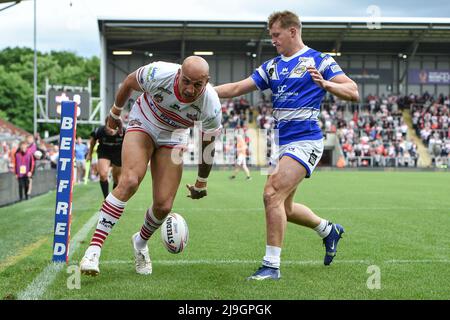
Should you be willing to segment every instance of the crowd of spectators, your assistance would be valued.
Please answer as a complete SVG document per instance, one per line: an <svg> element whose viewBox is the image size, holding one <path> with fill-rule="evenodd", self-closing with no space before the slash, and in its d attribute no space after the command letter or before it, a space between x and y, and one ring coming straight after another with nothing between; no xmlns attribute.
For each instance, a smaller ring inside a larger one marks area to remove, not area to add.
<svg viewBox="0 0 450 320"><path fill-rule="evenodd" d="M336 101L332 98L323 103L320 119L321 126L324 132L335 132L340 142L347 165L353 167L360 166L364 167L395 166L416 167L418 158L417 145L407 137L408 126L403 119L401 111L404 106L402 101L396 96L379 96L369 95L363 103L359 105L352 104L349 108L344 108L344 104L340 101Z"/></svg>
<svg viewBox="0 0 450 320"><path fill-rule="evenodd" d="M433 165L437 167L448 167L450 164L449 152L450 154L450 119L449 121L450 96L440 95L436 98L426 93L422 96L410 95L407 102L410 108L412 116L413 126L417 134L428 148L428 150L432 158Z"/></svg>
<svg viewBox="0 0 450 320"><path fill-rule="evenodd" d="M259 129L269 129L273 128L274 122L272 115L272 105L269 97L268 97L262 93L259 100L255 105L251 105L248 100L242 97L224 100L222 104L222 111L223 127L226 128L237 129L253 127Z"/></svg>
<svg viewBox="0 0 450 320"><path fill-rule="evenodd" d="M256 107L258 114L256 118L256 120L257 128L262 129L269 129L273 128L274 124L274 119L272 116L272 104L270 98L263 93L262 92L260 98L257 103Z"/></svg>
<svg viewBox="0 0 450 320"><path fill-rule="evenodd" d="M447 166L450 160L450 136L449 119L450 97L441 95L436 98L426 93L422 96L412 95L407 96L387 95L378 96L369 94L362 103L351 103L340 100L332 95L328 94L323 99L319 121L324 133L329 132L337 134L340 143L348 166L404 166L413 167L417 166L418 156L417 146L407 135L408 127L403 118L402 112L405 108L411 110L413 125L418 136L422 138L433 160L433 166ZM222 107L223 122L224 128L247 128L251 125L259 129L271 129L274 125L270 97L262 93L258 102L253 106L244 98L229 99L223 102Z"/></svg>
<svg viewBox="0 0 450 320"><path fill-rule="evenodd" d="M27 145L27 152L31 153L35 161L34 170L38 170L52 168L56 168L58 159L59 149L58 145L51 145L44 142L37 133L36 137L26 132L26 131L14 128L11 124L2 121L0 124L0 173L5 172L16 173L15 162L15 156L21 142L25 142Z"/></svg>
<svg viewBox="0 0 450 320"><path fill-rule="evenodd" d="M433 166L442 167L448 167L450 160L450 123L449 119L450 97L441 95L436 98L426 93L422 95L397 96L393 95L379 97L371 94L367 96L363 103L351 103L342 101L331 95L327 94L323 100L319 121L324 132L336 133L348 166L416 166L418 158L417 146L407 135L408 127L402 116L402 110L406 108L411 111L413 126L417 134L423 141L432 157ZM10 171L14 173L14 155L21 141L25 141L35 149L33 153L36 160L36 169L52 167L56 168L58 153L58 146L46 144L38 135L34 137L23 130L14 128L2 121L0 125L0 172ZM222 104L223 128L228 129L244 129L244 133L249 127L260 129L271 129L274 125L270 97L262 93L256 105L251 105L248 100L243 97L224 100Z"/></svg>
<svg viewBox="0 0 450 320"><path fill-rule="evenodd" d="M231 129L248 127L248 123L253 123L254 119L254 113L255 109L250 104L244 97L238 98L225 100L222 104L222 124L224 128L229 128Z"/></svg>

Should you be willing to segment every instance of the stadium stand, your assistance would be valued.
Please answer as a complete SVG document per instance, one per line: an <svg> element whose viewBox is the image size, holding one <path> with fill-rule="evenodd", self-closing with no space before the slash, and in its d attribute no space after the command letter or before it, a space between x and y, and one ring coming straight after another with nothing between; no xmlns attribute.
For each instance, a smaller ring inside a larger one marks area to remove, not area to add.
<svg viewBox="0 0 450 320"><path fill-rule="evenodd" d="M13 156L17 148L20 141L25 140L25 137L30 134L22 129L15 126L11 123L7 121L0 118L0 140L1 144L0 153L0 173L5 172L14 171L13 160Z"/></svg>
<svg viewBox="0 0 450 320"><path fill-rule="evenodd" d="M426 93L422 96L412 95L406 97L412 116L412 121L416 134L420 137L427 148L432 160L432 165L441 168L448 168L450 164L450 160L449 156L450 150L450 139L449 116L450 96L440 95L436 98Z"/></svg>
<svg viewBox="0 0 450 320"><path fill-rule="evenodd" d="M22 129L3 119L0 119L0 140L1 144L0 155L0 172L14 172L14 155L17 150L17 147L20 142L26 140L26 137L31 136L32 134ZM51 164L50 159L54 146L46 143L37 134L35 141L38 153L35 154L36 165L35 170L40 170L49 169Z"/></svg>
<svg viewBox="0 0 450 320"><path fill-rule="evenodd" d="M251 106L247 99L241 97L237 99L229 99L225 100L222 104L222 124L224 128L242 128L247 127L254 122L254 106Z"/></svg>
<svg viewBox="0 0 450 320"><path fill-rule="evenodd" d="M26 141L31 134L24 130L3 119L0 119L0 206L11 204L19 200L17 181L15 174L14 162L14 157L18 146L21 141ZM31 196L35 196L46 192L56 187L56 176L54 171L56 165L52 166L50 158L56 161L54 154L55 146L47 144L37 135L36 144L37 149L34 155L36 159L33 180L33 186Z"/></svg>
<svg viewBox="0 0 450 320"><path fill-rule="evenodd" d="M397 96L380 97L369 95L358 112L356 109L350 119L348 116L337 117L337 133L342 150L348 166L355 167L416 167L418 158L417 147L408 135L408 127L403 119L401 111L397 102Z"/></svg>
<svg viewBox="0 0 450 320"><path fill-rule="evenodd" d="M385 96L368 95L362 103L357 104L340 101L334 97L329 95L323 100L320 119L325 138L327 133L336 134L344 157L346 166L351 167L417 167L421 155L419 151L420 147L416 142L420 136L428 149L428 154L421 153L423 157L430 155L432 162L431 167L447 168L449 164L450 140L449 117L449 108L450 98L441 95L436 99L426 94L420 97L414 95L406 96L389 95ZM233 101L229 100L223 103L224 117L224 128L252 128L251 123L246 120L247 116L236 110L235 106L239 104L239 100ZM272 129L274 125L274 120L271 116L271 104L269 99L262 95L256 106L250 106L247 110L254 110L257 115L255 119L256 129ZM410 127L405 116L405 112L411 112L415 131L409 131Z"/></svg>

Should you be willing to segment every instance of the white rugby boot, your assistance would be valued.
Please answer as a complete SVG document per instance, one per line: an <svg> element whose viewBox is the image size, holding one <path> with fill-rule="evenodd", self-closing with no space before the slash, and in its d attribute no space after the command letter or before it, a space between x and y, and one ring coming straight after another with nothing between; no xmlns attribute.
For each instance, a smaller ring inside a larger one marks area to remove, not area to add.
<svg viewBox="0 0 450 320"><path fill-rule="evenodd" d="M135 263L135 268L137 273L140 274L144 275L148 275L152 273L152 265L149 253L148 246L145 246L145 248L140 250L136 248L135 241L136 236L138 236L140 232L138 232L133 235L131 239L132 245L134 251Z"/></svg>
<svg viewBox="0 0 450 320"><path fill-rule="evenodd" d="M93 276L97 276L100 272L99 268L99 264L100 252L92 250L88 250L91 248L88 248L85 254L80 263L80 269L81 273L86 275Z"/></svg>

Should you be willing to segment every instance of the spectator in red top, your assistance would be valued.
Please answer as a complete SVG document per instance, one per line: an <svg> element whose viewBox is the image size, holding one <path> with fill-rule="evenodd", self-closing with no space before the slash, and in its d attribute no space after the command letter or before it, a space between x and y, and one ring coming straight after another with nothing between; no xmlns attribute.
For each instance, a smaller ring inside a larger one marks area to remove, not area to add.
<svg viewBox="0 0 450 320"><path fill-rule="evenodd" d="M23 141L19 144L19 148L15 156L15 173L18 180L19 186L19 195L21 201L24 196L27 201L29 193L29 181L32 175L34 168L35 161L34 160L33 154L27 151L27 142Z"/></svg>

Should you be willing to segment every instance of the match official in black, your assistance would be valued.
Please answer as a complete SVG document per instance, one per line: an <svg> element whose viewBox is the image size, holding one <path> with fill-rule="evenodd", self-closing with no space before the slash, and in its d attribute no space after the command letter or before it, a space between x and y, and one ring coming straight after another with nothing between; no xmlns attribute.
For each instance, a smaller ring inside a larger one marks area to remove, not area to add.
<svg viewBox="0 0 450 320"><path fill-rule="evenodd" d="M120 178L122 162L121 161L121 153L124 134L124 130L120 133L115 130L111 129L107 126L104 125L97 128L90 134L90 141L89 152L86 159L91 161L93 150L98 140L99 144L97 151L98 157L98 170L100 178L100 185L105 199L109 193L109 170L112 166L113 189L116 187Z"/></svg>

